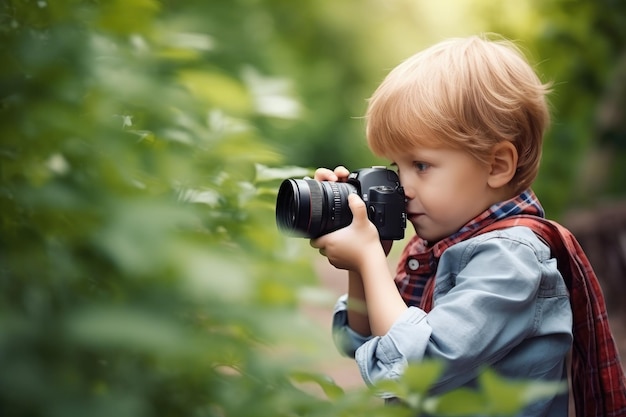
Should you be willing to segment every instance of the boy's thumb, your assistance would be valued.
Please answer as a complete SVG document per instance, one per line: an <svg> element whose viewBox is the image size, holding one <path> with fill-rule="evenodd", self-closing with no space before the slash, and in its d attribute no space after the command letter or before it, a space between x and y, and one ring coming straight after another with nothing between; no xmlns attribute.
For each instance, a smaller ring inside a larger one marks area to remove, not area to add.
<svg viewBox="0 0 626 417"><path fill-rule="evenodd" d="M364 201L360 197L355 194L350 194L348 197L348 203L353 216L353 219L359 221L368 220L366 211L366 207Z"/></svg>

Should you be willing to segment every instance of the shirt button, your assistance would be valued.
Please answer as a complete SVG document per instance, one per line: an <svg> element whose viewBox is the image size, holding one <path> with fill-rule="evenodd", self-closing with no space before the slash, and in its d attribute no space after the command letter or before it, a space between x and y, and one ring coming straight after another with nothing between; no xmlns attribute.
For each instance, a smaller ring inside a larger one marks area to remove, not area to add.
<svg viewBox="0 0 626 417"><path fill-rule="evenodd" d="M410 259L408 262L408 268L413 271L417 270L418 269L420 265L418 260L416 259Z"/></svg>

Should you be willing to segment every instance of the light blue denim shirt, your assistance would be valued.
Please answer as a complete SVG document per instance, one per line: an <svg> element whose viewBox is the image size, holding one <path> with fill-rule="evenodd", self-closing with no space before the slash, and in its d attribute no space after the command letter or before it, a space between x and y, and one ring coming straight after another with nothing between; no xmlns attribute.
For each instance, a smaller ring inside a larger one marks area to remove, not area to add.
<svg viewBox="0 0 626 417"><path fill-rule="evenodd" d="M475 386L477 373L489 366L503 376L522 380L567 381L566 357L572 343L572 314L567 289L547 246L527 227L514 227L486 233L451 246L441 255L435 279L433 308L428 314L416 307L409 307L384 336L362 337L347 326L346 295L337 300L333 318L333 336L339 350L349 356L354 356L365 383L372 384L382 379L394 379L401 375L408 363L431 359L443 360L447 364L445 373L432 388L433 394L439 394L464 386ZM566 393L531 405L519 416L567 416L568 398Z"/></svg>

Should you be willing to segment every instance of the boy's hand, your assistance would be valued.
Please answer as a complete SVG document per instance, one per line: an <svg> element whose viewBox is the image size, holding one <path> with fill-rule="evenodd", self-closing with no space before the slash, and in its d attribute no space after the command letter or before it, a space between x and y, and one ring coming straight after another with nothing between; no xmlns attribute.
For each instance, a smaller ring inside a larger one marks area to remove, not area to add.
<svg viewBox="0 0 626 417"><path fill-rule="evenodd" d="M352 223L348 226L328 234L316 239L311 240L311 246L320 250L320 253L328 258L329 262L338 269L345 269L360 272L365 267L366 261L377 253L381 253L382 257L386 255L379 239L379 235L375 225L368 218L365 203L358 196L351 194L348 198L348 203L353 215Z"/></svg>
<svg viewBox="0 0 626 417"><path fill-rule="evenodd" d="M326 168L318 168L315 172L314 179L318 181L345 182L346 181L350 173L346 168L342 166L337 166L334 171Z"/></svg>

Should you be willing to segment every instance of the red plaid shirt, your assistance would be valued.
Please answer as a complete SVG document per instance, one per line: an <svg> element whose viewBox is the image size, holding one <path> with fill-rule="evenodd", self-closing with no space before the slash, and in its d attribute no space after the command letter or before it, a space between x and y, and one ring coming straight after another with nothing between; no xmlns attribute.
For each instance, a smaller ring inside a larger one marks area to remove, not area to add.
<svg viewBox="0 0 626 417"><path fill-rule="evenodd" d="M626 380L615 343L610 330L603 295L597 278L588 260L576 239L568 230L556 223L542 218L543 212L533 193L528 191L517 198L493 207L472 221L456 234L429 247L426 242L416 237L410 241L404 251L398 266L396 281L403 297L408 305L418 305L427 312L432 308L434 283L437 262L443 252L453 244L485 232L519 225L529 227L550 246L569 291L573 314L573 346L571 371L572 381L572 392L578 417L615 417L626 416Z"/></svg>

